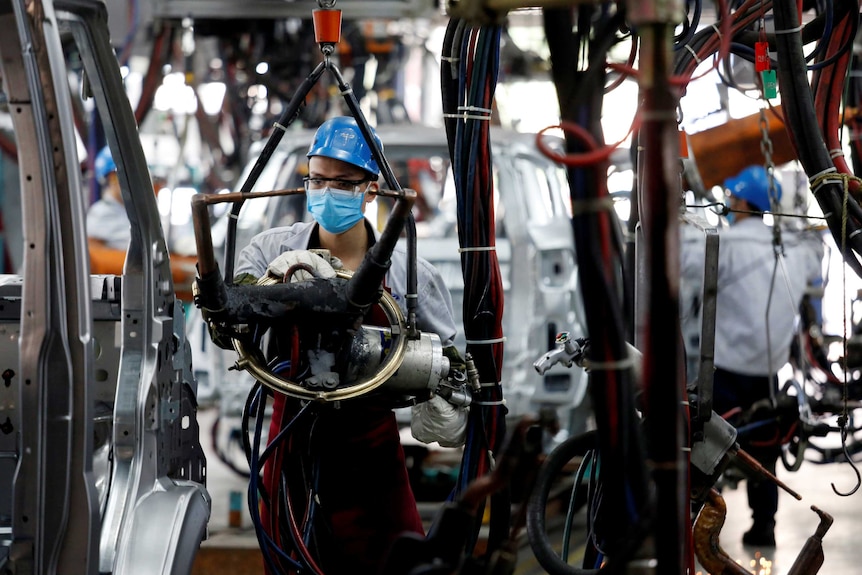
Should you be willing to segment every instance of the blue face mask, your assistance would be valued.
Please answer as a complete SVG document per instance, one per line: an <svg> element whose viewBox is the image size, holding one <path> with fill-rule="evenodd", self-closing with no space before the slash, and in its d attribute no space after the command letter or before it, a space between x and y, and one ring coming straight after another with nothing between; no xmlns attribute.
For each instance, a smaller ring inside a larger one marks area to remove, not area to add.
<svg viewBox="0 0 862 575"><path fill-rule="evenodd" d="M363 219L362 206L365 194L361 193L355 194L353 192L326 187L321 190L311 190L307 192L307 208L317 222L328 232L334 234L340 234L351 228L358 222Z"/></svg>

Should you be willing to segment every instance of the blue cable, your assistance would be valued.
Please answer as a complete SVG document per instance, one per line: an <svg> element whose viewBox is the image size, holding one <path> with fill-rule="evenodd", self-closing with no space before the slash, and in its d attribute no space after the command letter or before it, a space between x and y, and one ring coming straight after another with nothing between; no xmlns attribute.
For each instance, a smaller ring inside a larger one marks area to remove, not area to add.
<svg viewBox="0 0 862 575"><path fill-rule="evenodd" d="M272 540L263 527L260 516L258 495L259 491L259 478L260 474L259 453L262 435L262 426L264 417L265 405L262 396L262 386L258 390L255 400L258 412L256 417L250 468L250 477L248 493L248 504L251 517L263 556L268 566L273 573L280 572L271 555L273 550L294 568L301 568L302 565L289 556Z"/></svg>

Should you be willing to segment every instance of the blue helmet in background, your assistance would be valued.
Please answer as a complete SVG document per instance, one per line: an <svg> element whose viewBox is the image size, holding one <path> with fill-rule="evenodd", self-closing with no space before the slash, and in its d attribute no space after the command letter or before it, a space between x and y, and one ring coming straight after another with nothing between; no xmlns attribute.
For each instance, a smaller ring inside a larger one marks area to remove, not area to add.
<svg viewBox="0 0 862 575"><path fill-rule="evenodd" d="M769 192L769 177L765 168L759 165L753 165L742 170L739 174L725 180L724 186L729 192L733 196L746 201L760 211L768 211L771 207ZM776 178L775 183L776 202L780 202L782 195L782 188Z"/></svg>
<svg viewBox="0 0 862 575"><path fill-rule="evenodd" d="M112 157L111 151L108 146L104 146L99 152L95 159L94 164L95 173L98 181L102 184L104 184L108 175L118 169Z"/></svg>
<svg viewBox="0 0 862 575"><path fill-rule="evenodd" d="M364 138L358 125L353 117L341 116L326 121L319 127L307 154L309 158L313 156L322 156L340 160L360 168L376 177L379 175L379 168L373 157L371 148ZM382 142L371 127L371 132L381 153L383 149Z"/></svg>

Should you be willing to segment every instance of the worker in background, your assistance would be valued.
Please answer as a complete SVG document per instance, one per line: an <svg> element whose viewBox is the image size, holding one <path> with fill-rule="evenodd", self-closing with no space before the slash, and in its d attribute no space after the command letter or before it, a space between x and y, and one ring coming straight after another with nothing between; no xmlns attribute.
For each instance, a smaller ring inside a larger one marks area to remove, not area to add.
<svg viewBox="0 0 862 575"><path fill-rule="evenodd" d="M94 163L95 175L101 187L101 197L90 206L87 212L87 228L91 273L99 274L122 275L126 254L131 237L131 229L123 199L116 166L109 148L105 146L99 152ZM171 267L174 286L178 297L188 302L192 302L191 283L194 279L196 258L171 254Z"/></svg>
<svg viewBox="0 0 862 575"><path fill-rule="evenodd" d="M726 417L733 413L745 412L757 404L766 406L777 391L777 371L787 363L800 304L807 286L816 282L821 273L823 246L819 234L791 234L783 230L777 245L773 227L763 222L763 213L770 210L770 176L762 166L750 166L724 182L730 227L720 232L714 357L713 408L716 413ZM775 545L775 516L778 505L778 488L772 481L747 479L747 494L754 524L743 536L743 544L762 547ZM739 436L739 444L774 475L781 447L777 425L772 424ZM681 251L682 277L696 277L703 274L703 250L684 242ZM782 191L779 183L775 180L775 205L780 201ZM782 254L783 264L776 266L777 253Z"/></svg>
<svg viewBox="0 0 862 575"><path fill-rule="evenodd" d="M324 409L294 432L291 450L283 465L292 499L305 489L306 476L295 477L317 464L319 483L315 495L322 521L313 526L314 555L326 575L378 573L392 543L402 532L425 533L409 481L397 423L390 405L382 405L380 396L343 401L338 409ZM250 283L280 267L282 272L314 249L325 249L344 269L355 271L376 239L376 231L364 215L366 206L375 199L379 169L372 152L353 117L336 117L320 125L308 152L309 168L305 183L308 210L314 220L260 232L238 256L235 283ZM437 270L421 257L418 262L417 328L437 334L453 363L459 359L452 343L456 335L450 294ZM413 425L441 435L416 437L424 441L436 440L451 447L463 442L467 413L436 396L413 410ZM391 265L383 286L404 309L406 290L406 251L399 245L391 256ZM269 436L276 437L286 413L296 413L298 401L276 396ZM365 322L388 325L383 316ZM310 458L298 452L303 448Z"/></svg>

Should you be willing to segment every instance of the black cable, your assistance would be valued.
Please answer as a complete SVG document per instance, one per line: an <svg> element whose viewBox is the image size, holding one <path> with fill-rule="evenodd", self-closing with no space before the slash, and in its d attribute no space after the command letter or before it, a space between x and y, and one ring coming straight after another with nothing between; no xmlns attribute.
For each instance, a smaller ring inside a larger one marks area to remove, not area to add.
<svg viewBox="0 0 862 575"><path fill-rule="evenodd" d="M606 163L595 166L567 168L572 205L576 213L572 220L579 274L585 306L587 330L591 339L590 360L600 363L619 361L627 355L621 300L623 292L617 285L621 254L612 254L613 239L608 235L611 216L602 211L576 210L579 206L606 195ZM598 370L591 373L589 387L596 415L602 462L601 479L605 492L613 494L597 528L615 543L631 535L632 513L638 513L647 500L647 482L641 440L639 436L631 375L624 370ZM614 42L615 28L624 14L618 13L610 18L607 13L596 23L597 12L590 6L580 6L576 22L570 10L545 9L542 13L551 56L551 70L563 120L584 127L599 146L603 135L600 122L604 83L606 50ZM585 151L585 142L566 132L566 149L569 154ZM620 553L618 560L626 562L627 545L619 545L611 551Z"/></svg>
<svg viewBox="0 0 862 575"><path fill-rule="evenodd" d="M577 456L582 456L597 447L598 439L594 431L568 438L549 453L539 470L534 487L527 502L527 534L531 549L539 564L551 575L590 575L601 573L601 569L580 569L572 566L562 559L551 543L546 530L546 511L551 489L556 485L561 472L567 463ZM572 497L575 498L579 487L577 479L572 490ZM593 467L597 466L597 460L593 458Z"/></svg>
<svg viewBox="0 0 862 575"><path fill-rule="evenodd" d="M241 187L240 192L245 193L250 192L281 140L286 130L295 120L307 94L316 83L326 68L326 61L323 61L305 78L288 103L254 165ZM228 285L233 283L233 273L236 248L236 227L239 213L244 202L238 201L233 203L228 221L227 235L225 245L225 281Z"/></svg>
<svg viewBox="0 0 862 575"><path fill-rule="evenodd" d="M220 447L218 441L218 434L220 429L221 417L219 414L211 426L211 443L213 449L220 461L228 467L232 471L241 477L248 479L251 474L247 471L242 469L235 464ZM244 451L246 441L241 441Z"/></svg>

